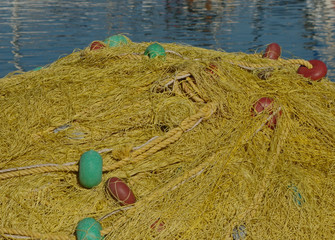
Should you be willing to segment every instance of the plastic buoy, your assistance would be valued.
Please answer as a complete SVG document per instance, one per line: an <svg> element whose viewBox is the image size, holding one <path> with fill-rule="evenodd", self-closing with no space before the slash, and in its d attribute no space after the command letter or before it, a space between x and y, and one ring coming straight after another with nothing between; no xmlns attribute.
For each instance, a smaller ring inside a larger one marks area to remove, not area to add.
<svg viewBox="0 0 335 240"><path fill-rule="evenodd" d="M104 43L108 45L107 46L111 47L115 47L123 45L126 45L128 42L127 38L125 36L118 34L120 35L114 35L105 39L104 42Z"/></svg>
<svg viewBox="0 0 335 240"><path fill-rule="evenodd" d="M40 66L35 68L31 71L37 71L43 69L43 68L44 67Z"/></svg>
<svg viewBox="0 0 335 240"><path fill-rule="evenodd" d="M82 155L79 162L79 181L82 186L87 188L91 188L98 185L101 182L102 178L102 169L103 163L102 158L99 153L93 150L89 150L83 154Z"/></svg>
<svg viewBox="0 0 335 240"><path fill-rule="evenodd" d="M271 59L276 60L280 57L281 53L281 47L276 43L272 43L268 45L266 49L264 55L263 53L263 58L267 58Z"/></svg>
<svg viewBox="0 0 335 240"><path fill-rule="evenodd" d="M92 42L90 46L90 50L97 50L101 49L105 47L104 43L103 43L99 41L96 41Z"/></svg>
<svg viewBox="0 0 335 240"><path fill-rule="evenodd" d="M76 234L77 240L98 240L102 239L101 233L102 227L100 223L93 218L84 218L86 219L82 219L78 224L76 230Z"/></svg>
<svg viewBox="0 0 335 240"><path fill-rule="evenodd" d="M150 227L152 228L150 229L157 230L155 231L160 232L164 230L165 228L165 223L158 218Z"/></svg>
<svg viewBox="0 0 335 240"><path fill-rule="evenodd" d="M149 56L149 58L161 57L165 58L166 57L166 53L164 48L160 44L156 43L149 45L145 51L144 54L145 55Z"/></svg>
<svg viewBox="0 0 335 240"><path fill-rule="evenodd" d="M255 116L259 113L264 111L265 110L272 112L272 107L273 99L268 97L262 97L253 105L254 115Z"/></svg>
<svg viewBox="0 0 335 240"><path fill-rule="evenodd" d="M114 199L118 201L122 206L132 204L136 202L136 199L132 191L127 185L126 183L125 183L120 179L116 177L113 177L107 180L107 186L106 186L108 191Z"/></svg>
<svg viewBox="0 0 335 240"><path fill-rule="evenodd" d="M269 115L272 115L273 113L273 99L268 97L262 97L254 104L251 111L252 111L253 116L255 116L264 111L267 111ZM278 116L282 114L282 112L280 109L279 113L275 114L267 123L267 126L271 128L272 129L274 129L277 123L277 120Z"/></svg>
<svg viewBox="0 0 335 240"><path fill-rule="evenodd" d="M309 62L312 64L313 68L309 69L305 66L300 66L297 72L307 78L309 78L312 80L317 81L321 79L326 76L327 72L327 67L325 63L319 60L310 60Z"/></svg>
<svg viewBox="0 0 335 240"><path fill-rule="evenodd" d="M218 68L216 64L212 63L204 70L207 72L216 76L217 76Z"/></svg>

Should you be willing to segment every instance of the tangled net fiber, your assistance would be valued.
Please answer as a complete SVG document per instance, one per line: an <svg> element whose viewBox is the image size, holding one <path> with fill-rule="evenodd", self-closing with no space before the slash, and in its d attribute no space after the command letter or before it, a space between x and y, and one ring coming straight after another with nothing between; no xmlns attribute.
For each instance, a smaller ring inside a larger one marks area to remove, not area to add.
<svg viewBox="0 0 335 240"><path fill-rule="evenodd" d="M263 59L260 54L229 53L175 44L161 44L166 51L166 56L151 58L143 54L150 43L135 43L128 40L128 44L92 50L88 47L74 52L39 70L18 74L12 73L0 80L0 236L5 239L74 239L78 222L85 218L95 218L102 226L101 234L107 239L329 239L335 234L335 85L325 77L316 82L297 73L298 66L309 63L298 59ZM78 180L78 162L82 154L91 149L99 152L103 159L102 183L89 189L81 186ZM112 177L117 177L126 183L137 198L134 204L122 206L107 192L105 182ZM271 109L254 114L253 106L262 96L273 99ZM276 125L268 124L276 116Z"/></svg>

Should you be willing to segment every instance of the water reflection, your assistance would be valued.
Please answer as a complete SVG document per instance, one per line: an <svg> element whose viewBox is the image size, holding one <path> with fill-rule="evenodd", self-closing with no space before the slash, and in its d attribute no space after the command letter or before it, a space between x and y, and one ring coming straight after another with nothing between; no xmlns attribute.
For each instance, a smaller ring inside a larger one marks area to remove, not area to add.
<svg viewBox="0 0 335 240"><path fill-rule="evenodd" d="M194 1L190 0L186 1L172 1L166 0L166 16L165 21L167 29L168 30L174 33L174 35L170 35L168 39L180 41L186 40L193 45L199 45L199 42L204 47L214 48L218 43L209 38L216 37L221 25L225 10L225 3L222 1L213 1L209 0L203 1Z"/></svg>
<svg viewBox="0 0 335 240"><path fill-rule="evenodd" d="M322 58L327 64L330 69L335 69L334 57L335 53L334 25L335 15L335 2L331 0L319 1L312 0L308 0L306 4L307 4L306 25L306 29L311 35L314 40L312 44L306 47L312 51L314 56Z"/></svg>
<svg viewBox="0 0 335 240"><path fill-rule="evenodd" d="M334 2L330 0L252 0L248 1L236 0L146 0L75 0L71 1L61 0L29 1L14 0L2 2L0 9L0 77L14 70L29 70L35 67L53 62L61 55L70 53L77 48L83 48L94 40L103 39L108 36L119 33L126 33L135 42L149 41L174 42L214 49L222 49L229 52L250 52L263 49L265 45L271 42L277 42L282 46L284 57L290 57L294 56L309 59L317 58L326 62L330 69L329 76L333 78L335 43L334 37L335 13Z"/></svg>
<svg viewBox="0 0 335 240"><path fill-rule="evenodd" d="M11 19L10 24L12 28L12 30L13 36L11 41L9 42L12 44L12 48L13 60L8 63L12 63L17 70L21 71L24 69L23 68L20 64L20 58L22 58L22 54L20 52L20 45L19 40L21 37L21 33L20 35L21 29L21 22L18 13L18 0L14 0L13 5Z"/></svg>

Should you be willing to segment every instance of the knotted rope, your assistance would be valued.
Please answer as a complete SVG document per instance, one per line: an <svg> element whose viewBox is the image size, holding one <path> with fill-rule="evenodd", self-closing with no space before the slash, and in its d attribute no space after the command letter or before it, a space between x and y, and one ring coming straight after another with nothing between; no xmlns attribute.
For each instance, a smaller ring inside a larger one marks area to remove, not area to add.
<svg viewBox="0 0 335 240"><path fill-rule="evenodd" d="M144 146L132 152L131 156L108 166L103 166L103 172L108 172L122 167L129 163L129 162L134 163L138 162L157 152L178 140L183 134L194 127L200 120L208 118L215 112L216 108L215 104L208 103L203 107L195 114L183 120L179 126L171 130L162 136L158 137ZM0 180L34 174L63 171L68 172L78 172L78 165L63 165L52 164L48 165L40 165L32 166L25 168L16 168L4 170L0 173Z"/></svg>
<svg viewBox="0 0 335 240"><path fill-rule="evenodd" d="M277 68L282 66L293 65L297 65L301 66L301 65L305 66L309 69L313 68L313 65L309 62L305 60L301 59L281 59L281 58L277 60L268 60L267 62L261 63L255 63L244 61L228 61L232 64L237 65L243 68L251 70L258 69Z"/></svg>

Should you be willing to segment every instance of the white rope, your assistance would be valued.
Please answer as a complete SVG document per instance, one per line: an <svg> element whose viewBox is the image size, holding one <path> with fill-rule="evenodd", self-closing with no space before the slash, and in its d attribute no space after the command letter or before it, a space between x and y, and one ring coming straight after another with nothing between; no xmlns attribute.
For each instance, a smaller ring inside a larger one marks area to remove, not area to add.
<svg viewBox="0 0 335 240"><path fill-rule="evenodd" d="M58 127L53 130L54 133L57 133L66 129L70 127L71 127L71 125L67 123Z"/></svg>
<svg viewBox="0 0 335 240"><path fill-rule="evenodd" d="M170 53L178 56L184 59L189 59L184 57L179 53L171 50L165 50L166 53Z"/></svg>
<svg viewBox="0 0 335 240"><path fill-rule="evenodd" d="M201 168L201 170L190 177L186 179L180 183L173 187L172 187L170 191L172 191L184 184L191 179L196 177L200 175L205 169L204 167L202 170Z"/></svg>
<svg viewBox="0 0 335 240"><path fill-rule="evenodd" d="M98 153L104 153L113 151L113 149L111 148L107 148L105 149L99 150Z"/></svg>
<svg viewBox="0 0 335 240"><path fill-rule="evenodd" d="M154 137L150 139L145 143L137 147L134 147L133 150L136 150L141 148L145 146L151 142L152 141L156 139L157 138L159 137L157 136Z"/></svg>
<svg viewBox="0 0 335 240"><path fill-rule="evenodd" d="M131 206L127 206L123 208L119 209L116 210L110 213L109 213L102 217L97 220L100 221L101 221L121 211L125 211L134 207L132 204Z"/></svg>
<svg viewBox="0 0 335 240"><path fill-rule="evenodd" d="M77 164L77 162L68 162L70 163L60 164L54 164L50 163L44 164L31 165L31 166L20 167L5 169L0 170L0 173L4 173L9 172L22 170L36 168L43 167L60 166L69 166Z"/></svg>
<svg viewBox="0 0 335 240"><path fill-rule="evenodd" d="M174 84L176 80L186 79L186 78L191 76L191 74L189 73L184 75L178 76L176 77L164 85L164 87L168 87L169 85Z"/></svg>
<svg viewBox="0 0 335 240"><path fill-rule="evenodd" d="M4 234L2 235L8 238L17 239L31 239L31 237L23 236L8 234Z"/></svg>
<svg viewBox="0 0 335 240"><path fill-rule="evenodd" d="M185 131L186 132L193 130L194 128L202 122L203 118L200 118L192 127Z"/></svg>
<svg viewBox="0 0 335 240"><path fill-rule="evenodd" d="M13 168L5 169L0 170L0 174L3 173L16 171L30 169L42 167L67 166L69 166L77 164L79 162L67 162L69 163L59 164L50 163L42 164L38 164L29 166L21 167L17 167ZM137 147L134 147L133 150L136 150L143 147L158 137L159 136L156 136L152 138L145 143ZM98 151L98 153L104 153L109 152L113 150L114 149L111 148L107 149L103 149Z"/></svg>
<svg viewBox="0 0 335 240"><path fill-rule="evenodd" d="M69 163L59 164L50 163L42 164L38 164L29 166L4 169L0 170L0 174L3 173L15 171L30 169L42 167L67 166L69 166L77 164L79 162L67 162ZM139 146L131 148L133 149L131 150L137 150L145 146L160 136L155 136L153 137L143 144ZM190 131L193 129L202 122L203 118L200 118L192 127L184 131L186 132ZM100 153L104 153L113 151L113 149L111 148L106 148L98 151L96 152ZM62 127L66 126L64 125L60 126Z"/></svg>

